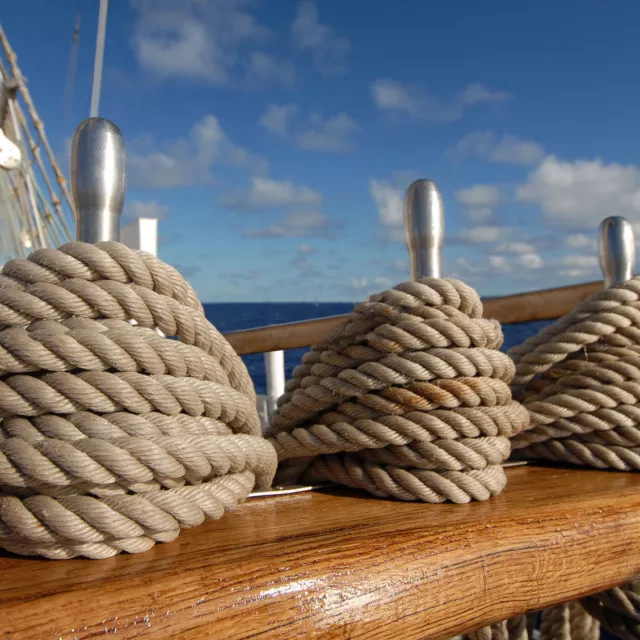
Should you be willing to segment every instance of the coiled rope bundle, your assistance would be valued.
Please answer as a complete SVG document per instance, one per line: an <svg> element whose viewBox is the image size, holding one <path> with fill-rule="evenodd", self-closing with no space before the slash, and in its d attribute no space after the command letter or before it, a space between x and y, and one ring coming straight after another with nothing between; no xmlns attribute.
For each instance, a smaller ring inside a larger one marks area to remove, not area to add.
<svg viewBox="0 0 640 640"><path fill-rule="evenodd" d="M206 319L194 291L174 269L146 253L135 252L114 241L93 245L75 242L59 248L34 251L27 260L14 260L3 266L0 285L0 547L20 554L64 558L80 555L100 559L123 551L138 552L149 549L155 542L175 539L181 527L198 526L206 517L218 518L241 502L255 486L269 487L276 469L275 451L261 436L254 389L246 367L228 343ZM179 340L166 340L154 331L155 327Z"/></svg>
<svg viewBox="0 0 640 640"><path fill-rule="evenodd" d="M521 345L510 350L509 354L517 365L514 385L522 386L513 393L529 411L531 418L531 429L513 437L514 457L544 459L618 470L640 470L640 338L640 277L634 277L599 293L580 305L572 312Z"/></svg>
<svg viewBox="0 0 640 640"><path fill-rule="evenodd" d="M531 420L531 428L512 437L513 459L537 459L623 471L640 470L640 277L634 277L600 292L576 307L573 311L509 352L516 365L513 389L514 397L528 409ZM542 612L541 640L598 640L600 625L626 640L637 640L640 636L640 580L575 602L555 606ZM506 634L508 640L525 640L528 635ZM480 630L486 634L494 628ZM503 637L496 631L494 638Z"/></svg>
<svg viewBox="0 0 640 640"><path fill-rule="evenodd" d="M509 439L527 427L528 413L512 399L509 385L516 370L510 358L499 351L503 338L499 322L482 318L482 304L475 290L454 279L423 278L419 281L403 283L356 306L349 320L303 357L278 404L278 412L272 417L270 438L282 463L278 476L290 480L302 472L309 481L329 481L365 490L377 496L429 502L485 500L501 491L507 481L501 464L510 454Z"/></svg>

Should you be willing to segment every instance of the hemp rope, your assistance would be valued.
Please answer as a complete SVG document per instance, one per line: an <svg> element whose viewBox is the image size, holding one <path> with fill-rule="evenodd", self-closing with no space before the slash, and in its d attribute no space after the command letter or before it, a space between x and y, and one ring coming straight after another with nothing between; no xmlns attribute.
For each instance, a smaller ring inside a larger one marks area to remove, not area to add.
<svg viewBox="0 0 640 640"><path fill-rule="evenodd" d="M599 293L577 306L575 310L510 352L516 364L514 384L523 385L517 397L530 412L531 426L528 432L516 435L512 441L515 459L534 458L621 471L640 470L640 277L634 277ZM610 631L624 638L640 639L640 601L634 592L640 589L640 580L581 600L588 613Z"/></svg>
<svg viewBox="0 0 640 640"><path fill-rule="evenodd" d="M80 556L103 559L123 551L140 552L177 537L181 527L198 526L206 517L218 518L244 500L253 487L269 488L276 468L275 451L261 436L254 389L246 367L228 343L206 319L195 292L174 269L150 255L111 241L94 245L76 242L58 248L36 250L25 260L12 260L2 268L0 283L0 547L19 554L61 558ZM179 340L164 339L154 331L155 327Z"/></svg>
<svg viewBox="0 0 640 640"><path fill-rule="evenodd" d="M482 318L482 304L475 290L454 279L423 278L419 281L403 283L356 306L348 321L304 356L288 382L270 424L269 437L281 462L276 480L289 482L301 476L308 481L328 481L366 490L376 496L429 502L485 500L503 490L506 480L501 464L510 454L509 439L527 426L528 415L521 405L512 400L509 385L516 370L509 356L499 351L503 338L499 322Z"/></svg>
<svg viewBox="0 0 640 640"><path fill-rule="evenodd" d="M582 603L584 607L603 627L623 640L637 640L640 636L640 581L636 580L622 587L617 587L596 595L583 598Z"/></svg>
<svg viewBox="0 0 640 640"><path fill-rule="evenodd" d="M625 471L640 470L640 278L635 277L596 294L568 314L509 352L517 367L512 389L515 398L527 408L531 419L530 428L512 437L513 459L537 459ZM624 638L640 639L640 600L634 591L640 590L640 580L627 585L543 611L542 616L541 640L590 639L599 637L599 625Z"/></svg>

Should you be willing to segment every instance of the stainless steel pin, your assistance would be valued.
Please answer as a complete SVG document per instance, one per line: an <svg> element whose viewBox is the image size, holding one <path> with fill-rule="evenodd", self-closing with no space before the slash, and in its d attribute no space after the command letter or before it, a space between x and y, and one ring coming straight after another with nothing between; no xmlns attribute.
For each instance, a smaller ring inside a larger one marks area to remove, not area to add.
<svg viewBox="0 0 640 640"><path fill-rule="evenodd" d="M603 220L599 229L599 255L600 265L605 281L605 288L631 278L635 267L636 254L634 233L631 225L625 218L618 216L612 216Z"/></svg>
<svg viewBox="0 0 640 640"><path fill-rule="evenodd" d="M119 240L120 232L120 219L124 204L126 188L126 156L124 140L122 134L117 126L108 120L100 118L89 118L81 123L75 131L72 142L70 169L72 194L76 213L76 240L92 243L109 240Z"/></svg>
<svg viewBox="0 0 640 640"><path fill-rule="evenodd" d="M441 277L441 251L444 239L444 207L441 195L435 183L431 180L421 179L413 182L409 187L405 198L404 209L405 228L406 240L410 256L411 268L411 279L416 280L422 277Z"/></svg>

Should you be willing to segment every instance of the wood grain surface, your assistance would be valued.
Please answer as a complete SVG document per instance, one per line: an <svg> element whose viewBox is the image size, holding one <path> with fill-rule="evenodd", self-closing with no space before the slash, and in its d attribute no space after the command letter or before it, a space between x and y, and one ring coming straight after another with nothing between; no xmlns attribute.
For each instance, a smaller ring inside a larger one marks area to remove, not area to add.
<svg viewBox="0 0 640 640"><path fill-rule="evenodd" d="M570 312L578 304L601 290L603 286L602 280L582 284L517 294L483 300L484 317L497 319L503 324L519 323L558 318ZM227 333L225 336L239 355L305 347L320 342L348 318L348 314L312 320L275 325Z"/></svg>
<svg viewBox="0 0 640 640"><path fill-rule="evenodd" d="M164 638L279 639L417 639L442 638L517 614L604 589L627 580L640 571L640 474L553 468L520 467L508 470L509 483L502 495L488 502L463 505L427 505L378 500L357 492L313 493L250 500L235 513L181 534L177 540L140 555L125 555L103 561L49 561L0 555L0 637L9 639Z"/></svg>

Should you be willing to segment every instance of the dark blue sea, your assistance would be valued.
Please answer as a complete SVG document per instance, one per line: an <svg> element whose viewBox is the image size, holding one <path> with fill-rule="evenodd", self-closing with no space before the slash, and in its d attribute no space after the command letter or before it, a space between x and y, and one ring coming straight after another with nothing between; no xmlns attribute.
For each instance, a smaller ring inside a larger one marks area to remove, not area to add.
<svg viewBox="0 0 640 640"><path fill-rule="evenodd" d="M212 303L204 305L207 318L223 333L269 325L307 320L348 313L353 309L353 303ZM546 321L529 323L506 325L503 328L505 334L504 351L520 343L550 323ZM254 382L258 394L265 394L266 385L263 353L243 357ZM302 356L306 349L296 349L285 352L285 360L287 379L290 377L295 366L300 363Z"/></svg>

